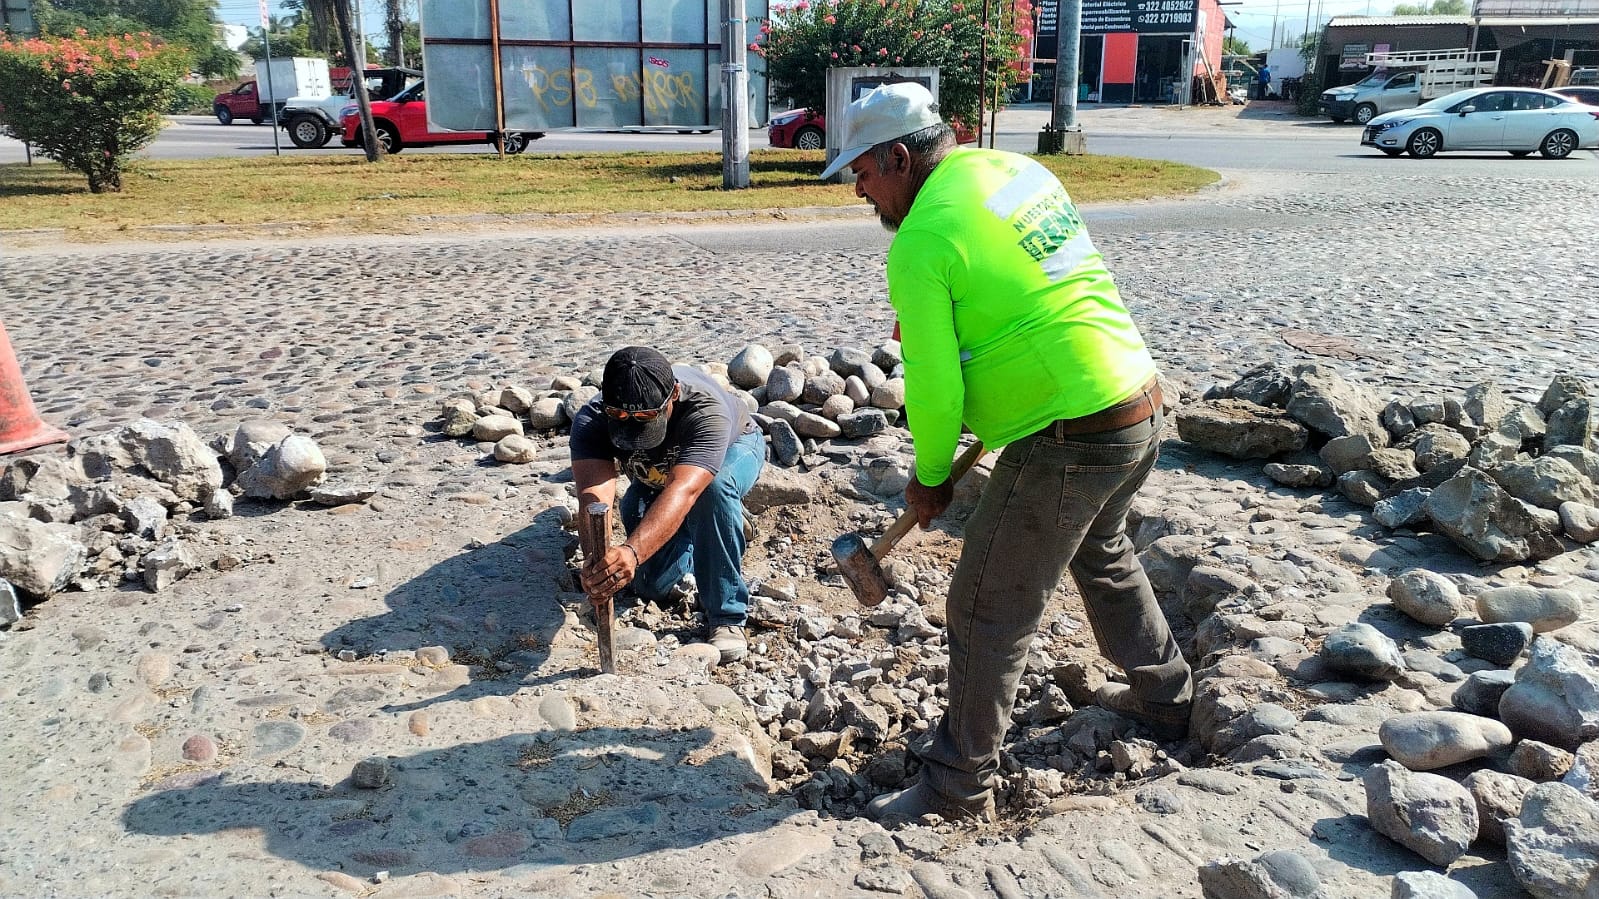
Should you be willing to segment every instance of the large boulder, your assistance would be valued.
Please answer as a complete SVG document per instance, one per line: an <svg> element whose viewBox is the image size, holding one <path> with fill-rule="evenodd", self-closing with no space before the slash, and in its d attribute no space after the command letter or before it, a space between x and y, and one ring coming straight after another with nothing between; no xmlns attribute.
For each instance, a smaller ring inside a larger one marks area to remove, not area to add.
<svg viewBox="0 0 1599 899"><path fill-rule="evenodd" d="M805 383L805 373L797 366L785 366L770 369L765 383L767 402L791 402L800 398L803 394Z"/></svg>
<svg viewBox="0 0 1599 899"><path fill-rule="evenodd" d="M1440 485L1428 496L1425 506L1427 514L1439 531L1449 537L1470 554L1484 561L1508 562L1550 558L1564 551L1558 535L1561 527L1558 514L1530 506L1507 493L1484 472L1467 466L1454 477Z"/></svg>
<svg viewBox="0 0 1599 899"><path fill-rule="evenodd" d="M1517 671L1515 684L1506 691L1499 704L1500 720L1519 737L1529 738L1570 750L1585 742L1599 738L1599 655L1588 653L1548 636L1541 636L1534 641L1526 663Z"/></svg>
<svg viewBox="0 0 1599 899"><path fill-rule="evenodd" d="M1558 512L1565 535L1577 542L1585 545L1599 542L1599 507L1572 502L1561 503Z"/></svg>
<svg viewBox="0 0 1599 899"><path fill-rule="evenodd" d="M1457 431L1442 424L1429 423L1410 433L1397 446L1414 452L1415 465L1419 472L1426 473L1443 464L1464 459L1471 453L1472 444Z"/></svg>
<svg viewBox="0 0 1599 899"><path fill-rule="evenodd" d="M1235 382L1224 389L1223 395L1260 406L1280 408L1287 403L1294 378L1274 363L1263 363L1244 372Z"/></svg>
<svg viewBox="0 0 1599 899"><path fill-rule="evenodd" d="M1470 791L1477 805L1480 825L1479 836L1486 841L1499 845L1505 844L1505 821L1519 817L1526 794L1536 785L1532 780L1512 774L1485 769L1473 772L1461 782Z"/></svg>
<svg viewBox="0 0 1599 899"><path fill-rule="evenodd" d="M1546 448L1558 446L1573 446L1599 452L1599 399L1584 398L1567 402L1549 415L1544 442Z"/></svg>
<svg viewBox="0 0 1599 899"><path fill-rule="evenodd" d="M745 507L755 514L780 506L808 504L816 498L818 487L816 478L774 466L765 466L744 500Z"/></svg>
<svg viewBox="0 0 1599 899"><path fill-rule="evenodd" d="M1491 624L1520 622L1530 624L1535 633L1542 633L1559 629L1575 622L1582 616L1584 605L1581 596L1568 590L1521 585L1513 585L1491 589L1478 594L1475 600L1477 616L1484 623Z"/></svg>
<svg viewBox="0 0 1599 899"><path fill-rule="evenodd" d="M1305 448L1309 434L1305 427L1284 413L1237 399L1222 399L1186 404L1175 415L1179 436L1185 441L1206 450L1238 458L1265 458Z"/></svg>
<svg viewBox="0 0 1599 899"><path fill-rule="evenodd" d="M66 588L83 569L87 554L86 548L80 540L79 529L71 525L40 522L18 516L0 513L0 580L7 581L17 589L38 598L48 597Z"/></svg>
<svg viewBox="0 0 1599 899"><path fill-rule="evenodd" d="M246 496L254 498L291 499L320 480L327 469L327 462L319 446L310 437L302 435L290 435L268 450L261 460L238 477L237 483Z"/></svg>
<svg viewBox="0 0 1599 899"><path fill-rule="evenodd" d="M1388 444L1388 434L1380 419L1382 405L1369 389L1347 382L1330 367L1312 363L1297 366L1292 369L1294 380L1286 407L1289 415L1309 427L1330 437L1365 435L1378 447Z"/></svg>
<svg viewBox="0 0 1599 899"><path fill-rule="evenodd" d="M1419 623L1435 627L1443 627L1459 617L1462 611L1462 600L1458 588L1445 577L1429 570L1416 568L1404 572L1389 583L1387 594L1398 610Z"/></svg>
<svg viewBox="0 0 1599 899"><path fill-rule="evenodd" d="M1510 747L1513 742L1511 731L1494 719L1447 711L1429 711L1402 714L1386 720L1379 729L1379 740L1391 757L1412 771L1427 771L1486 756Z"/></svg>
<svg viewBox="0 0 1599 899"><path fill-rule="evenodd" d="M1488 470L1488 474L1511 495L1528 503L1546 509L1558 510L1562 503L1573 502L1592 504L1596 499L1596 489L1594 483L1568 461L1553 456L1542 456L1535 459L1503 462Z"/></svg>
<svg viewBox="0 0 1599 899"><path fill-rule="evenodd" d="M1567 374L1554 376L1536 406L1538 412L1546 418L1568 402L1584 400L1590 396L1590 390L1587 382L1577 376Z"/></svg>
<svg viewBox="0 0 1599 899"><path fill-rule="evenodd" d="M1321 658L1329 669L1340 674L1366 680L1391 680L1401 675L1407 667L1396 643L1369 624L1356 622L1344 625L1327 636L1321 650Z"/></svg>
<svg viewBox="0 0 1599 899"><path fill-rule="evenodd" d="M1533 787L1524 797L1519 818L1504 822L1508 860L1518 881L1537 899L1590 899L1599 894L1599 805L1581 795L1577 790L1559 783L1546 783Z"/></svg>
<svg viewBox="0 0 1599 899"><path fill-rule="evenodd" d="M1432 871L1406 871L1397 873L1394 878L1389 899L1479 899L1478 894L1464 884Z"/></svg>
<svg viewBox="0 0 1599 899"><path fill-rule="evenodd" d="M1320 877L1314 866L1301 855L1286 849L1263 854L1253 859L1221 858L1202 865L1198 870L1203 899L1312 899L1320 894Z"/></svg>
<svg viewBox="0 0 1599 899"><path fill-rule="evenodd" d="M759 344L752 343L741 349L728 365L728 378L735 386L748 390L752 390L765 384L774 367L774 358L770 350Z"/></svg>
<svg viewBox="0 0 1599 899"><path fill-rule="evenodd" d="M241 423L226 444L226 456L236 471L244 471L256 464L270 449L292 433L288 425L273 420L250 420Z"/></svg>
<svg viewBox="0 0 1599 899"><path fill-rule="evenodd" d="M1479 433L1496 428L1510 410L1511 403L1501 390L1492 382L1485 382L1473 386L1467 389L1462 403L1464 415Z"/></svg>
<svg viewBox="0 0 1599 899"><path fill-rule="evenodd" d="M141 419L131 424L124 426L96 441L79 441L74 444L85 473L96 478L109 478L116 470L130 470L166 484L180 499L198 504L223 483L223 475L217 454L186 424L181 422L165 423Z"/></svg>
<svg viewBox="0 0 1599 899"><path fill-rule="evenodd" d="M1366 770L1363 780L1367 801L1367 815L1372 828L1434 864L1446 867L1464 854L1479 832L1479 820L1475 802L1471 794L1455 781L1436 775L1412 772L1397 762L1387 761Z"/></svg>

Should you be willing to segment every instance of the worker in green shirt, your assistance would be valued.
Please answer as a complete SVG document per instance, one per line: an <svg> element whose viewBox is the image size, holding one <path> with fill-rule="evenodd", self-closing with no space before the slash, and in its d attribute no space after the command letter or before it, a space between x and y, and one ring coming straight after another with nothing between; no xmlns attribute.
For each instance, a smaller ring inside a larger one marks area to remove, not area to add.
<svg viewBox="0 0 1599 899"><path fill-rule="evenodd" d="M965 530L964 547L947 596L948 708L924 757L923 779L913 787L873 799L866 812L877 819L993 817L992 779L1029 649L1049 597L1069 568L1102 653L1126 672L1128 683L1109 683L1095 696L1099 704L1139 723L1161 740L1186 735L1193 681L1126 533L1128 507L1156 462L1164 419L1155 365L1062 184L1038 162L1013 153L958 147L925 88L911 82L882 86L849 105L842 122L845 149L828 165L824 179L847 167L893 237L887 260L889 297L899 323L916 472L904 495L924 529L950 505L954 488L949 475L963 424L989 447L1004 448Z"/></svg>

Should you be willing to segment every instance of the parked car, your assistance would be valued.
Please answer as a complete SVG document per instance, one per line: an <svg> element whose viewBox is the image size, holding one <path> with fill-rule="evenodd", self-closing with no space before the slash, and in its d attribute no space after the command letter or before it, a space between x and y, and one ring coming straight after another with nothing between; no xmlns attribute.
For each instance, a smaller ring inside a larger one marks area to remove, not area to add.
<svg viewBox="0 0 1599 899"><path fill-rule="evenodd" d="M375 101L370 104L376 138L388 154L398 153L407 146L494 143L494 134L490 132L436 131L428 128L425 100L425 81L419 81L387 101ZM342 142L347 148L362 145L364 141L360 131L361 123L358 108L350 104L341 111ZM545 132L507 132L504 138L504 148L507 153L522 153L532 141L543 137Z"/></svg>
<svg viewBox="0 0 1599 899"><path fill-rule="evenodd" d="M296 147L311 149L325 146L342 128L341 113L352 103L353 85L347 73L334 87L339 92L320 99L296 98L289 101L279 116L279 121ZM390 67L386 68L367 68L362 75L370 101L387 100L421 79L422 73L414 69Z"/></svg>
<svg viewBox="0 0 1599 899"><path fill-rule="evenodd" d="M1567 86L1552 89L1552 92L1589 106L1599 107L1599 86Z"/></svg>
<svg viewBox="0 0 1599 899"><path fill-rule="evenodd" d="M791 109L770 119L768 137L770 147L811 150L822 149L826 147L825 128L825 116L821 113L806 109ZM974 143L977 139L976 134L962 124L954 125L958 143Z"/></svg>
<svg viewBox="0 0 1599 899"><path fill-rule="evenodd" d="M1392 157L1408 151L1413 157L1426 158L1442 151L1479 150L1502 150L1520 158L1538 150L1545 158L1563 159L1579 148L1599 145L1599 110L1552 92L1527 88L1477 88L1456 92L1413 108L1375 116L1363 131L1361 145L1374 147Z"/></svg>

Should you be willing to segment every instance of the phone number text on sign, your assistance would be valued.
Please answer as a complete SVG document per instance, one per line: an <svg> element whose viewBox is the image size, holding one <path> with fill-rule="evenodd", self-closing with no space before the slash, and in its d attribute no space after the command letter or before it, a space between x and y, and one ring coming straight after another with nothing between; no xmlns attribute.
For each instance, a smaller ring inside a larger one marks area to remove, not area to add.
<svg viewBox="0 0 1599 899"><path fill-rule="evenodd" d="M1172 13L1141 13L1137 17L1137 23L1144 25L1190 24L1194 21L1192 12Z"/></svg>

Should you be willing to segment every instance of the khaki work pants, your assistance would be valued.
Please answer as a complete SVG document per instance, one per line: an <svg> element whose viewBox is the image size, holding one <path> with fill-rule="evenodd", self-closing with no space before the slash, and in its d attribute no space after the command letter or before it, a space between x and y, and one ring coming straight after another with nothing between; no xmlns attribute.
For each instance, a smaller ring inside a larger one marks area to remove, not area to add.
<svg viewBox="0 0 1599 899"><path fill-rule="evenodd" d="M989 798L1001 743L1009 727L1016 689L1047 601L1068 567L1077 585L1101 653L1128 673L1134 693L1157 710L1178 709L1191 701L1193 681L1126 533L1126 517L1135 495L1156 463L1163 419L1158 411L1152 418L1120 429L1095 434L1063 436L1055 425L1005 447L965 531L964 547L947 598L947 625L950 653L947 712L936 728L932 747L924 757L926 781L948 802L961 807L979 807Z"/></svg>

